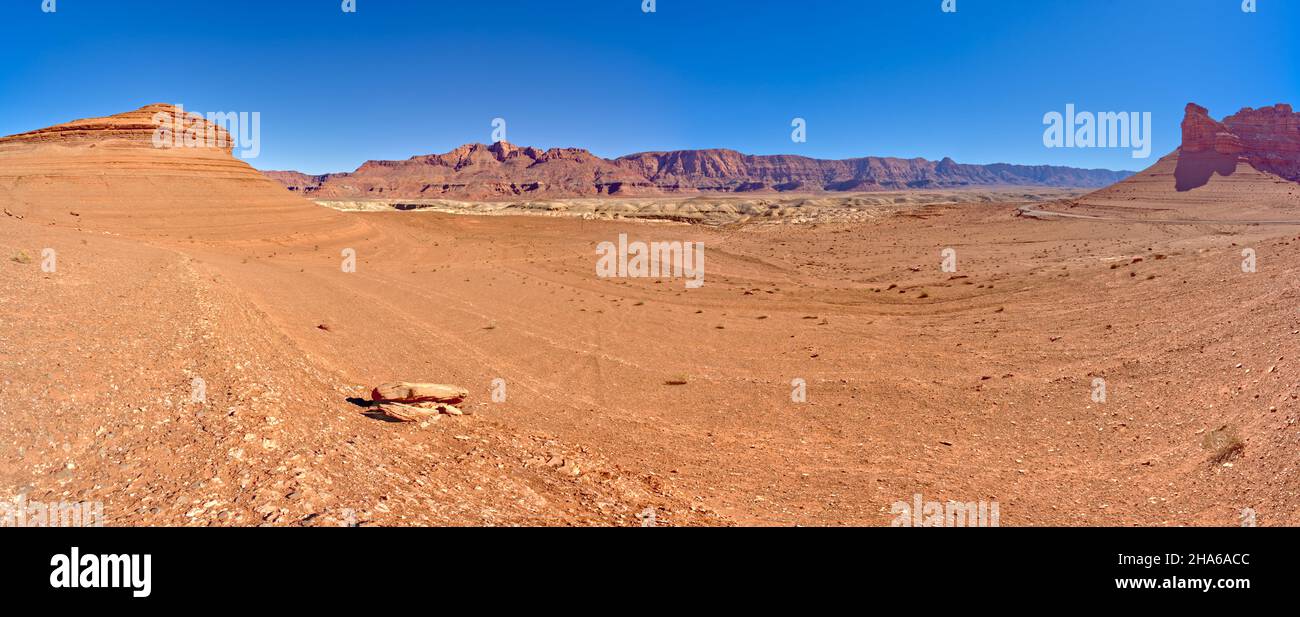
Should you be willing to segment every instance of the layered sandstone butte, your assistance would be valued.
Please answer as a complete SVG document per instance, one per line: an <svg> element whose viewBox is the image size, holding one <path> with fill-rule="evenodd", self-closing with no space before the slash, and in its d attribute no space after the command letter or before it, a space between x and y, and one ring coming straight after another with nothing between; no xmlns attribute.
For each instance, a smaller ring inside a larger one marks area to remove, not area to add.
<svg viewBox="0 0 1300 617"><path fill-rule="evenodd" d="M290 193L232 155L233 146L226 131L202 119L185 116L184 124L177 124L177 107L167 104L154 104L129 112L101 118L84 119L0 139L0 205L11 214L38 221L130 234L202 239L283 237L349 225L346 220ZM160 129L184 127L181 132L163 132L164 139L155 139Z"/></svg>
<svg viewBox="0 0 1300 617"><path fill-rule="evenodd" d="M1293 112L1291 105L1281 104L1257 109L1245 108L1219 122L1212 120L1206 108L1189 102L1182 126L1183 142L1181 150L1183 154L1207 153L1223 157L1243 160L1259 171L1272 174L1293 181L1300 181L1300 113Z"/></svg>
<svg viewBox="0 0 1300 617"><path fill-rule="evenodd" d="M585 150L570 148L543 150L500 142L491 145L469 144L445 154L414 157L404 161L368 161L354 172L315 176L289 171L264 172L291 190L316 198L445 198L471 200L508 199L522 197L554 198L610 195L627 196L703 193L862 191L1013 186L1084 188L1105 186L1126 178L1130 173L1049 166L991 165L963 165L946 158L942 161L872 157L844 160L823 160L791 155L757 156L721 149L639 153L608 161Z"/></svg>
<svg viewBox="0 0 1300 617"><path fill-rule="evenodd" d="M1290 105L1281 104L1259 109L1245 108L1220 122L1212 119L1207 109L1189 102L1182 125L1182 144L1180 148L1127 180L1080 198L1074 204L1075 212L1096 215L1179 219L1290 220L1300 205L1300 114L1293 113Z"/></svg>

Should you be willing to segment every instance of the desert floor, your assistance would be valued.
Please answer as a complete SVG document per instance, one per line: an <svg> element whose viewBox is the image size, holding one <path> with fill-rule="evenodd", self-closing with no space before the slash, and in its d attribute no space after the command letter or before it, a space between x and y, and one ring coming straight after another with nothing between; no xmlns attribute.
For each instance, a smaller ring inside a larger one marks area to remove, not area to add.
<svg viewBox="0 0 1300 617"><path fill-rule="evenodd" d="M1023 217L1011 203L914 207L859 223L729 226L415 212L334 213L348 223L267 241L106 233L71 216L56 224L0 215L0 498L103 501L110 525L420 525L635 525L650 507L658 525L890 525L895 501L997 501L1002 525L1234 525L1249 507L1262 525L1300 524L1300 474L1296 473L1300 409L1300 226L1166 223ZM595 276L595 246L622 233L641 240L696 240L706 244L706 285L688 290L680 279L600 279ZM393 379L464 385L473 415L428 424L390 422L352 401ZM488 395L494 379L505 380L507 400L495 404ZM956 250L957 273L939 269L944 248ZM792 402L794 379L807 381L807 403ZM1255 250L1258 272L1242 272L1243 249ZM357 251L356 273L339 268L346 248ZM45 247L57 249L57 270L40 268ZM195 377L206 385L206 403L191 401ZM1232 434L1245 446L1238 452L1219 452ZM1105 379L1106 401L1092 398L1097 378Z"/></svg>

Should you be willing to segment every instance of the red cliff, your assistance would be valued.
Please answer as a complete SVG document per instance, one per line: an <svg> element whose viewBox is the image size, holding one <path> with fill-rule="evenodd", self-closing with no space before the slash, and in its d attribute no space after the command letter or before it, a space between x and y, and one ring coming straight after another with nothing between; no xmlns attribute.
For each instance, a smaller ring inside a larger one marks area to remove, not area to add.
<svg viewBox="0 0 1300 617"><path fill-rule="evenodd" d="M1293 112L1291 105L1281 104L1258 109L1245 108L1219 122L1210 117L1207 109L1189 102L1182 125L1183 135L1182 154L1209 154L1243 160L1259 171L1273 174L1292 181L1300 181L1300 114Z"/></svg>
<svg viewBox="0 0 1300 617"><path fill-rule="evenodd" d="M1009 186L1102 187L1124 179L1129 173L1050 166L993 165L963 165L946 158L941 161L872 157L841 160L824 160L792 155L753 156L723 149L639 153L608 161L579 148L536 149L500 142L492 145L470 144L444 154L417 156L404 161L369 161L354 172L314 176L293 172L264 172L291 190L316 198L443 198L477 200L524 197L553 198L611 195L629 196L689 193L864 191Z"/></svg>

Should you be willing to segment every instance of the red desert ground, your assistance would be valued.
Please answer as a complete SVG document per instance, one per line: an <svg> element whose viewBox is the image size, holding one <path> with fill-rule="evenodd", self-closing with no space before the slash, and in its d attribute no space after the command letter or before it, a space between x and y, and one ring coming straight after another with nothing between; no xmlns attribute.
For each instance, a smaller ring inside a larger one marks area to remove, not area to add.
<svg viewBox="0 0 1300 617"><path fill-rule="evenodd" d="M0 367L0 499L101 503L109 525L638 525L650 516L657 525L891 525L916 501L995 504L999 525L1231 525L1251 510L1262 524L1299 524L1300 360L1300 116L1283 105L1241 111L1220 121L1191 104L1180 149L1138 174L875 158L833 161L709 151L640 154L607 161L580 150L539 150L500 143L396 162L373 162L348 175L259 174L224 147L154 148L150 138L160 106L0 138ZM700 289L669 278L598 277L596 248L623 235L633 242L703 243L707 271ZM457 414L386 412L368 402L376 385L406 380L464 387Z"/></svg>

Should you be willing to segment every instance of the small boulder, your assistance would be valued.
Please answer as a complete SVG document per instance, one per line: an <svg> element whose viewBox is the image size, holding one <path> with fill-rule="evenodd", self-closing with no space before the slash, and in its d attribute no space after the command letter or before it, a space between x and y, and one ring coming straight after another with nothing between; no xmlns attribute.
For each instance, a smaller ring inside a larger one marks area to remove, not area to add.
<svg viewBox="0 0 1300 617"><path fill-rule="evenodd" d="M381 403L442 403L454 404L463 401L468 395L468 391L461 387L450 385L400 382L382 384L372 391L372 400Z"/></svg>

